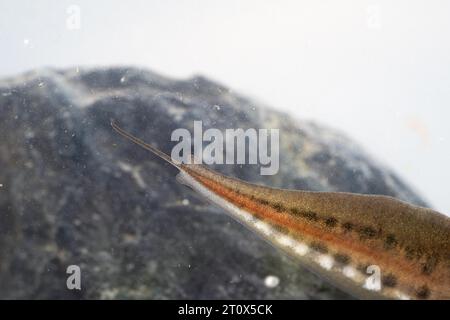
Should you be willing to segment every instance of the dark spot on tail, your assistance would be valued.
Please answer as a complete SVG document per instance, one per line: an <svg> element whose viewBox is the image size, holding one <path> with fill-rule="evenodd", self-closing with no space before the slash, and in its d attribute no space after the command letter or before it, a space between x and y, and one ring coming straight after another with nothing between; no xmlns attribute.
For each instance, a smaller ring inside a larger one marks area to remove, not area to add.
<svg viewBox="0 0 450 320"><path fill-rule="evenodd" d="M397 284L397 278L392 274L388 274L382 277L382 284L387 287L395 287Z"/></svg>
<svg viewBox="0 0 450 320"><path fill-rule="evenodd" d="M317 214L315 212L309 211L305 211L307 212L302 212L301 215L305 217L307 219L313 221L317 221L318 219Z"/></svg>
<svg viewBox="0 0 450 320"><path fill-rule="evenodd" d="M428 287L424 285L425 286L420 287L416 292L416 294L417 298L422 299L427 299L430 295L430 291Z"/></svg>
<svg viewBox="0 0 450 320"><path fill-rule="evenodd" d="M275 204L271 204L272 208L279 212L285 211L285 207L280 203L273 203Z"/></svg>
<svg viewBox="0 0 450 320"><path fill-rule="evenodd" d="M417 260L421 258L423 254L420 250L412 248L412 247L407 246L406 248L405 246L405 255L407 259L412 260Z"/></svg>
<svg viewBox="0 0 450 320"><path fill-rule="evenodd" d="M346 265L350 263L351 259L348 255L337 253L339 254L335 254L334 258L337 263L341 264Z"/></svg>
<svg viewBox="0 0 450 320"><path fill-rule="evenodd" d="M370 227L362 227L359 231L360 237L363 239L371 239L376 237L377 233L377 232L374 228Z"/></svg>
<svg viewBox="0 0 450 320"><path fill-rule="evenodd" d="M263 205L268 205L269 203L270 202L264 199L257 199L257 203L258 202Z"/></svg>
<svg viewBox="0 0 450 320"><path fill-rule="evenodd" d="M327 246L319 242L312 242L310 246L312 249L318 252L323 253L327 253L328 251L328 250Z"/></svg>
<svg viewBox="0 0 450 320"><path fill-rule="evenodd" d="M358 264L356 269L362 273L365 274L367 274L367 269L373 264L365 263L366 264L360 263L362 264Z"/></svg>
<svg viewBox="0 0 450 320"><path fill-rule="evenodd" d="M337 224L338 220L332 217L328 218L325 221L326 226L330 228L334 228Z"/></svg>
<svg viewBox="0 0 450 320"><path fill-rule="evenodd" d="M398 243L394 234L388 234L385 240L384 244L386 249L393 249Z"/></svg>
<svg viewBox="0 0 450 320"><path fill-rule="evenodd" d="M318 217L316 213L311 211L302 211L297 208L294 207L289 209L290 212L295 215L306 219L312 221L318 221Z"/></svg>
<svg viewBox="0 0 450 320"><path fill-rule="evenodd" d="M427 258L426 262L422 264L422 273L426 275L430 275L434 270L436 266L438 263L438 258L434 256L432 256Z"/></svg>
<svg viewBox="0 0 450 320"><path fill-rule="evenodd" d="M345 232L350 232L354 229L354 225L352 223L348 222L344 223L343 222L342 228L343 228Z"/></svg>

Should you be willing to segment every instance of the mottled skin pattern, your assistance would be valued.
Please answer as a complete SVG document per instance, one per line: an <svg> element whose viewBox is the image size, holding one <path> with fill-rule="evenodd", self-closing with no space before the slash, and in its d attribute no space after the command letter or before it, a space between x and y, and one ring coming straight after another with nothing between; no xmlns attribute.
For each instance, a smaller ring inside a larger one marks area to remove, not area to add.
<svg viewBox="0 0 450 320"><path fill-rule="evenodd" d="M393 287L411 298L426 299L450 299L450 219L432 210L411 205L390 197L382 196L345 193L315 192L275 189L251 184L221 175L198 165L183 165L184 169L196 179L213 191L252 214L273 225L289 236L301 239L319 251L328 253L334 256L336 260L345 265L353 265L356 269L365 270L366 266L375 264L381 268L383 288L381 294L393 298Z"/></svg>
<svg viewBox="0 0 450 320"><path fill-rule="evenodd" d="M122 130L113 123L113 128L132 141L155 153L187 174L216 195L252 215L256 219L246 224L253 224L261 220L275 229L277 233L306 244L311 250L328 257L333 257L333 270L318 272L336 285L351 292L360 297L425 299L450 299L450 219L442 214L426 208L417 207L390 197L374 195L328 192L316 192L276 189L252 184L222 175L201 165L176 164L166 155ZM380 267L382 286L377 292L364 292L369 290L361 289L367 276L365 272L368 265L376 265ZM358 274L347 279L341 275L347 267L352 267ZM278 247L276 238L265 237ZM315 272L316 265L311 262L310 268ZM296 257L295 251L288 249L289 253Z"/></svg>

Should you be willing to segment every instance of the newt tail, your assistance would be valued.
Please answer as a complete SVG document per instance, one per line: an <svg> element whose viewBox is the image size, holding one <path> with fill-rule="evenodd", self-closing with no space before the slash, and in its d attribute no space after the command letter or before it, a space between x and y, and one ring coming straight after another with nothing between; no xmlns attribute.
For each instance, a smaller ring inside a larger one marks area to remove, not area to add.
<svg viewBox="0 0 450 320"><path fill-rule="evenodd" d="M335 192L317 192L271 188L250 183L223 175L202 165L175 163L169 156L125 131L112 121L111 125L118 133L175 166L180 172L177 176L178 181L189 186L208 200L224 209L226 213L269 242L297 259L301 265L324 278L334 285L358 298L395 299L450 299L450 218L433 210L413 205L388 196ZM373 285L374 276L367 273L367 269L379 271L379 285Z"/></svg>

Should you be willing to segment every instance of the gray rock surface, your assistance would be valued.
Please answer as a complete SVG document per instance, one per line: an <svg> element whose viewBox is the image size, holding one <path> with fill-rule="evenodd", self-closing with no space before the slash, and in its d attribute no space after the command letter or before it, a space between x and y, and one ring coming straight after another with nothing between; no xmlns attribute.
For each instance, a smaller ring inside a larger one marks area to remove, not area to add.
<svg viewBox="0 0 450 320"><path fill-rule="evenodd" d="M0 81L0 298L137 298L142 299L191 298L252 298L325 299L349 297L321 280L226 216L222 211L198 198L193 192L175 181L176 170L145 151L126 141L111 130L110 118L117 119L124 128L169 153L173 144L170 140L171 131L180 127L192 130L193 120L203 120L204 128L280 128L280 172L273 176L260 176L258 166L215 166L217 170L234 177L275 187L382 194L390 195L422 205L423 201L391 171L371 158L356 144L341 134L313 123L298 120L260 105L202 77L196 77L180 81L166 78L148 71L129 68L76 70L40 70ZM80 265L82 272L82 291L69 291L66 287L66 267L73 264ZM281 282L274 288L265 287L264 280L270 275L278 277Z"/></svg>

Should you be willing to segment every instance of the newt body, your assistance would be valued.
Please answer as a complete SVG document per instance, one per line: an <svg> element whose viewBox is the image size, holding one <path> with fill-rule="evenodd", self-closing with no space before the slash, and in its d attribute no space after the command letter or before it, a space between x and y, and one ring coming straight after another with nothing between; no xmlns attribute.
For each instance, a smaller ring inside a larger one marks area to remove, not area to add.
<svg viewBox="0 0 450 320"><path fill-rule="evenodd" d="M427 299L450 299L450 218L430 209L415 206L391 197L384 196L334 192L317 192L271 188L253 184L223 175L198 164L178 164L173 162L170 157L128 133L112 122L113 128L120 134L157 155L178 168L180 172L177 178L180 182L187 185L210 201L223 208L229 215L272 244L293 256L305 267L323 277L336 286L360 298ZM375 265L380 270L380 286L369 286L367 268Z"/></svg>

